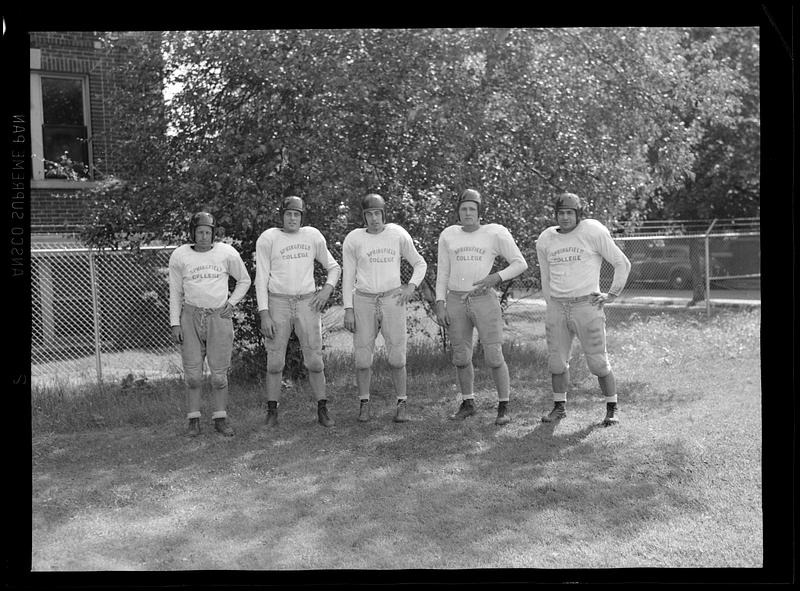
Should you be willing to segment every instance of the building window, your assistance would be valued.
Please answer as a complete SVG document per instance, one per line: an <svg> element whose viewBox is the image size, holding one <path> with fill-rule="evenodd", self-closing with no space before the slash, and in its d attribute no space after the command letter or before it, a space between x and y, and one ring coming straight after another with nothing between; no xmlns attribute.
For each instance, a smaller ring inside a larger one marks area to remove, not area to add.
<svg viewBox="0 0 800 591"><path fill-rule="evenodd" d="M85 77L31 72L32 167L34 180L83 181L91 180L89 133L89 109Z"/></svg>

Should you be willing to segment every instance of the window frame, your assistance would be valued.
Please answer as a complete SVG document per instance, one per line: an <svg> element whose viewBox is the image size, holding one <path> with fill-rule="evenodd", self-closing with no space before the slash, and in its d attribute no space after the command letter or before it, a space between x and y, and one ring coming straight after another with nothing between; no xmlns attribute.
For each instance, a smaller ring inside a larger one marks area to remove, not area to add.
<svg viewBox="0 0 800 591"><path fill-rule="evenodd" d="M88 139L92 137L91 117L88 76L84 74L31 69L30 74L30 106L31 128L31 188L77 188L86 184L94 182L94 172L92 143ZM86 152L88 160L89 178L84 180L50 179L45 178L44 160L43 113L42 90L41 78L57 78L80 81L82 94L84 124L86 129L87 139Z"/></svg>

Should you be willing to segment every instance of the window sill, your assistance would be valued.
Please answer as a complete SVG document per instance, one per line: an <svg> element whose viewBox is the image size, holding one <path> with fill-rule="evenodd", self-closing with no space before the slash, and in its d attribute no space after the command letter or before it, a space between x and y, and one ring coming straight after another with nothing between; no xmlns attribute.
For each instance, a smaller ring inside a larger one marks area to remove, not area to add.
<svg viewBox="0 0 800 591"><path fill-rule="evenodd" d="M77 190L92 189L98 186L98 182L94 181L72 181L57 179L48 179L44 180L31 180L30 185L30 189L72 189Z"/></svg>

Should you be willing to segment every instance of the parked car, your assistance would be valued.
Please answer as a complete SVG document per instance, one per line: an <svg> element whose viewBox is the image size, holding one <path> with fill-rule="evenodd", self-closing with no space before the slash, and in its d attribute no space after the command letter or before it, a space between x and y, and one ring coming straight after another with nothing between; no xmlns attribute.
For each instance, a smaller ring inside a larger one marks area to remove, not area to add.
<svg viewBox="0 0 800 591"><path fill-rule="evenodd" d="M688 245L667 245L650 247L644 250L629 254L631 269L628 280L628 285L666 287L670 289L692 289L694 279L692 273ZM711 256L711 278L725 276L724 266L716 254ZM705 270L704 265L701 271L703 281L705 278Z"/></svg>

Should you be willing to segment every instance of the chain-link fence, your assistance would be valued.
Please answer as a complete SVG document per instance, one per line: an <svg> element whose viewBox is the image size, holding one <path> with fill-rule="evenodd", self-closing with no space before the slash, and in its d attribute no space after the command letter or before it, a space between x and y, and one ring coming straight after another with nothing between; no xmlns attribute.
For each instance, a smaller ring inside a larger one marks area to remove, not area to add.
<svg viewBox="0 0 800 591"><path fill-rule="evenodd" d="M715 222L700 220L679 225L661 223L646 225L633 234L613 237L631 262L631 268L624 294L651 295L661 294L665 296L700 299L711 304L715 298L723 299L734 291L747 292L760 299L760 233L758 217L743 220ZM530 270L515 280L511 288L516 298L540 296L538 272L531 269L537 262L529 259ZM600 286L603 291L609 289L613 277L613 267L604 261L601 268Z"/></svg>
<svg viewBox="0 0 800 591"><path fill-rule="evenodd" d="M174 247L146 247L136 252L104 251L54 245L37 245L32 251L32 377L35 383L75 383L180 376L182 372L179 349L172 341L169 326L168 259ZM693 234L659 234L651 232L614 238L631 261L631 273L623 296L680 296L709 302L737 290L747 290L760 300L760 233L756 230L719 226L720 232L709 231ZM528 260L529 270L505 286L504 308L508 338L531 340L543 336L544 304L541 297L536 261ZM343 328L340 286L322 318L326 348L350 350L352 335ZM422 301L412 302L409 325L411 341L437 341L442 335ZM431 260L422 296L432 299L435 274ZM609 289L614 269L604 262L601 272L601 289ZM413 272L405 260L400 270L405 283ZM331 245L333 256L341 263L341 253ZM241 321L257 323L256 316Z"/></svg>
<svg viewBox="0 0 800 591"><path fill-rule="evenodd" d="M616 240L631 261L631 269L626 289L640 289L684 290L703 295L715 289L760 289L760 238L758 233L733 234L724 233L705 236L648 236L621 238ZM610 282L610 276L605 272L603 278Z"/></svg>
<svg viewBox="0 0 800 591"><path fill-rule="evenodd" d="M168 260L173 248L144 248L136 252L101 251L82 248L35 245L32 251L32 321L31 372L34 383L54 383L71 384L132 376L137 378L170 376L181 373L180 353L171 339L168 317Z"/></svg>

